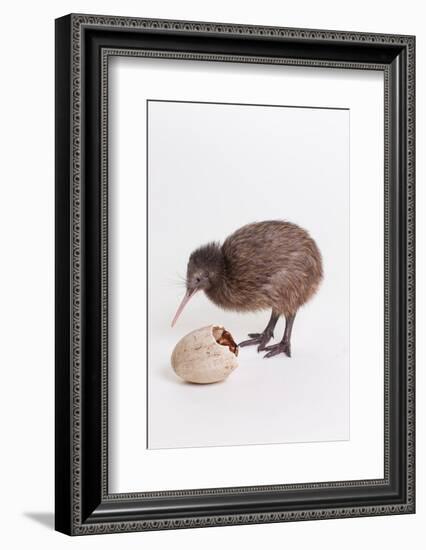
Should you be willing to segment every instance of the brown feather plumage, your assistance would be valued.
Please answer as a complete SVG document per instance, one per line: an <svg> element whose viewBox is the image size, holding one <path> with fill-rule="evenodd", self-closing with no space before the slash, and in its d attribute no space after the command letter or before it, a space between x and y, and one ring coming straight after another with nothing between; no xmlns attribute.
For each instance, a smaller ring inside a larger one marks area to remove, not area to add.
<svg viewBox="0 0 426 550"><path fill-rule="evenodd" d="M293 314L315 294L323 276L321 254L315 242L309 235L307 231L292 223L284 221L266 221L249 224L237 230L225 240L221 247L216 243L211 243L195 251L191 256L188 266L187 285L191 286L194 274L203 271L208 274L205 292L211 301L223 308L242 312L247 311L255 311L270 308L277 312L287 316Z"/></svg>

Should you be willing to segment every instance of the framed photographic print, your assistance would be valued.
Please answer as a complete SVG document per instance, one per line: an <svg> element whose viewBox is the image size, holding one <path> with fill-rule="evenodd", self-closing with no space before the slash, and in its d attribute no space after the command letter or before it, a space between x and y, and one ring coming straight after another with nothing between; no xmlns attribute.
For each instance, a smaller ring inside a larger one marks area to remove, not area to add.
<svg viewBox="0 0 426 550"><path fill-rule="evenodd" d="M414 307L415 37L405 36L72 14L56 21L56 530L72 535L413 513L415 509L414 406Z"/></svg>

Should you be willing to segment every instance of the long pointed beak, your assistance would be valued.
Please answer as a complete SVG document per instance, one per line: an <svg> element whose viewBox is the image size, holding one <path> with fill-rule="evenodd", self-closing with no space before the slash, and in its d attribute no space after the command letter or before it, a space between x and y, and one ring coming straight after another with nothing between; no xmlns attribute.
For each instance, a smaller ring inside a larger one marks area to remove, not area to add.
<svg viewBox="0 0 426 550"><path fill-rule="evenodd" d="M192 290L187 290L187 291L182 301L179 306L173 319L171 325L173 328L184 308L193 295L199 290L197 289L190 289Z"/></svg>

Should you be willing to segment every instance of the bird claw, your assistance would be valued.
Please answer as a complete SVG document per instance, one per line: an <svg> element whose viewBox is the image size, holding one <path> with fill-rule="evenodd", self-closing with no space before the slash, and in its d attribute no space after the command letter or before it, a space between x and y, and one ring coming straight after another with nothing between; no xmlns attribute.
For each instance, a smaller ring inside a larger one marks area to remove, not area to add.
<svg viewBox="0 0 426 550"><path fill-rule="evenodd" d="M264 358L268 358L273 357L281 353L283 353L289 357L291 357L291 351L290 344L286 342L280 342L277 344L265 347L264 350L269 352L264 356Z"/></svg>
<svg viewBox="0 0 426 550"><path fill-rule="evenodd" d="M244 347L252 345L260 344L261 342L261 338L259 337L254 337L250 339L239 343L238 346L239 347Z"/></svg>
<svg viewBox="0 0 426 550"><path fill-rule="evenodd" d="M258 345L257 352L264 351L268 342L269 342L272 337L273 336L265 333L251 333L247 335L251 338L248 340L246 340L237 345L240 347L244 347L252 345Z"/></svg>

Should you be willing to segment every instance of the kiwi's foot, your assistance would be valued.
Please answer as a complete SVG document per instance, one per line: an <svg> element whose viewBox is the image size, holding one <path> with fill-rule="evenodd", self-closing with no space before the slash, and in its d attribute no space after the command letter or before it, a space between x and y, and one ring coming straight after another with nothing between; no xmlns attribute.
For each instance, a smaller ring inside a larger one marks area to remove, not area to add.
<svg viewBox="0 0 426 550"><path fill-rule="evenodd" d="M291 348L290 343L285 341L282 341L277 344L272 345L268 346L265 347L264 350L269 352L264 356L264 358L268 358L273 357L279 354L283 353L289 357L291 357Z"/></svg>
<svg viewBox="0 0 426 550"><path fill-rule="evenodd" d="M258 345L257 351L259 352L265 350L267 345L273 336L273 331L266 331L262 333L251 333L247 335L251 338L242 342L237 346L244 347L252 345Z"/></svg>

